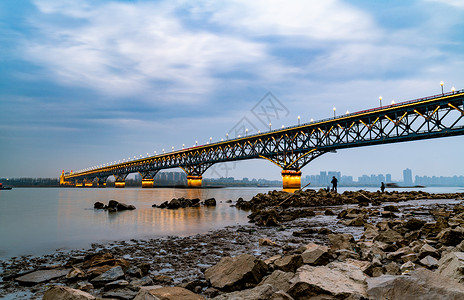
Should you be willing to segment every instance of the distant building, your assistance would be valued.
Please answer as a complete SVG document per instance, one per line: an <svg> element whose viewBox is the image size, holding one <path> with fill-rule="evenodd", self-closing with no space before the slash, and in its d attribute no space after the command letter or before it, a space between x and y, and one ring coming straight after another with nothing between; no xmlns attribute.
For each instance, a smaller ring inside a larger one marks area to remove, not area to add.
<svg viewBox="0 0 464 300"><path fill-rule="evenodd" d="M392 182L391 174L386 174L386 182Z"/></svg>
<svg viewBox="0 0 464 300"><path fill-rule="evenodd" d="M411 169L407 168L404 170L403 171L403 182L404 184L409 186L413 185L412 174L412 173Z"/></svg>

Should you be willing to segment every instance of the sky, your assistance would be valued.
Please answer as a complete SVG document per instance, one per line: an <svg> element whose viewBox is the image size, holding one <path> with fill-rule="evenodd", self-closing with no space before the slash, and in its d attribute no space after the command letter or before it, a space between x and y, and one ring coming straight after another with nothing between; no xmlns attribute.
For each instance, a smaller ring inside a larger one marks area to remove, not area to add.
<svg viewBox="0 0 464 300"><path fill-rule="evenodd" d="M295 125L299 115L302 123L331 117L335 106L338 112L362 110L378 106L381 95L384 103L403 101L441 93L440 80L445 82L444 89L464 89L464 0L373 1L365 0L256 0L204 1L84 0L1 0L0 5L0 177L58 177L62 170L76 170L142 155L157 153L208 142L235 135L238 128L249 128L250 133L266 130L268 126L259 110L273 103L279 105L266 113L274 128ZM340 171L343 175L392 174L393 179L402 179L402 169L411 168L414 175L464 175L464 136L348 149L323 155L302 169L303 176L317 174L321 171ZM279 168L265 159L214 165L205 173L205 177L237 177L281 179Z"/></svg>

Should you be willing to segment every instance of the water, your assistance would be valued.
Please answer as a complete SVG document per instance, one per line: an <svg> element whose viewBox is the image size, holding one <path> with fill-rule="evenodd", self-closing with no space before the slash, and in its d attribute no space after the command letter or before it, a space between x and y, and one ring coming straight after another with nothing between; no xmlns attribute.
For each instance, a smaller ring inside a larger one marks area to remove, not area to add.
<svg viewBox="0 0 464 300"><path fill-rule="evenodd" d="M144 239L171 236L184 236L203 233L230 225L244 224L248 222L247 213L232 207L224 201L230 199L235 202L239 197L249 200L258 193L276 189L272 188L233 188L211 189L190 189L156 188L152 189L130 188L121 189L107 188L15 188L10 191L0 191L0 259L23 255L38 255L52 252L58 249L76 249L87 248L93 243L103 243L117 240ZM188 208L175 210L152 208L152 204L158 204L179 197L207 199L213 196L219 204L215 207ZM97 201L107 204L110 199L137 206L137 210L111 213L101 210L93 210L93 204ZM411 190L422 190L433 193L464 192L463 188L453 188L435 188L409 189L396 189L400 191ZM348 190L357 190L361 188L339 188L339 193ZM362 188L366 190L375 192L378 188Z"/></svg>

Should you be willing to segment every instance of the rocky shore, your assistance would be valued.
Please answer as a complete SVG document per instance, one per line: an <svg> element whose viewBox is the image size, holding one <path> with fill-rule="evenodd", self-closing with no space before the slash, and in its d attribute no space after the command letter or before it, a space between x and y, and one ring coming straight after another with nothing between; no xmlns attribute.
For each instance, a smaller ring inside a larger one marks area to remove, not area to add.
<svg viewBox="0 0 464 300"><path fill-rule="evenodd" d="M206 299L411 299L412 295L419 299L464 299L464 194L430 194L422 192L371 193L363 191L340 194L309 190L292 194L276 191L257 195L249 201L239 199L231 204L240 209L250 210L250 225L229 227L202 235L145 240L121 241L103 245L95 244L88 250L61 251L38 257L26 256L0 261L0 298L7 296L12 299ZM199 204L189 198L166 203L166 208L172 202L171 210Z"/></svg>

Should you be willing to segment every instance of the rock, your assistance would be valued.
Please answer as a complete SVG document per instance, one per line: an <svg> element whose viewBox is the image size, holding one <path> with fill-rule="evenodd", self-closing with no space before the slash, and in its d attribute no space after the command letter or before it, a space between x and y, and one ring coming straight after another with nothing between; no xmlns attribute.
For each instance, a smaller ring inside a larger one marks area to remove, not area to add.
<svg viewBox="0 0 464 300"><path fill-rule="evenodd" d="M154 283L168 285L172 283L174 279L169 276L165 275L156 275L152 278L154 282Z"/></svg>
<svg viewBox="0 0 464 300"><path fill-rule="evenodd" d="M137 209L132 205L128 205L124 203L121 203L119 202L116 207L118 211L129 210Z"/></svg>
<svg viewBox="0 0 464 300"><path fill-rule="evenodd" d="M431 256L427 256L423 258L418 262L422 265L430 269L433 269L438 267L438 260Z"/></svg>
<svg viewBox="0 0 464 300"><path fill-rule="evenodd" d="M127 287L129 284L129 282L125 280L121 279L119 280L113 281L106 284L105 285L104 289L107 290L115 289L119 289Z"/></svg>
<svg viewBox="0 0 464 300"><path fill-rule="evenodd" d="M133 265L128 269L126 270L126 274L132 277L142 278L143 276L142 270L137 266Z"/></svg>
<svg viewBox="0 0 464 300"><path fill-rule="evenodd" d="M84 290L84 291L93 289L94 287L91 283L87 282L78 282L77 284L77 288L80 290Z"/></svg>
<svg viewBox="0 0 464 300"><path fill-rule="evenodd" d="M73 267L71 271L66 275L66 279L71 280L76 280L81 279L86 277L85 272L84 272L78 268L74 267Z"/></svg>
<svg viewBox="0 0 464 300"><path fill-rule="evenodd" d="M384 211L395 212L399 212L399 210L397 206L391 205L387 205L383 207Z"/></svg>
<svg viewBox="0 0 464 300"><path fill-rule="evenodd" d="M304 264L307 264L315 266L320 265L325 265L331 261L332 257L329 253L328 248L327 246L322 246L312 243L306 246L307 249L301 254L302 259Z"/></svg>
<svg viewBox="0 0 464 300"><path fill-rule="evenodd" d="M216 202L215 198L208 198L210 199L206 199L204 202L204 205L207 206L216 206Z"/></svg>
<svg viewBox="0 0 464 300"><path fill-rule="evenodd" d="M351 234L329 234L328 237L331 246L330 247L330 251L334 251L342 249L353 250L355 244L355 240Z"/></svg>
<svg viewBox="0 0 464 300"><path fill-rule="evenodd" d="M401 274L400 268L398 264L394 262L391 262L385 266L385 268L386 274L391 275L397 275Z"/></svg>
<svg viewBox="0 0 464 300"><path fill-rule="evenodd" d="M221 295L218 296L212 299L216 300L266 300L270 299L273 294L277 291L271 284L262 284L264 285L257 286L253 288Z"/></svg>
<svg viewBox="0 0 464 300"><path fill-rule="evenodd" d="M286 292L289 290L291 283L290 285L290 280L294 277L294 273L290 272L284 272L280 270L275 270L272 274L264 278L258 285L258 286L262 285L269 284L276 288L278 290L280 290Z"/></svg>
<svg viewBox="0 0 464 300"><path fill-rule="evenodd" d="M278 246L278 244L274 242L267 238L260 238L259 241L258 240L260 246Z"/></svg>
<svg viewBox="0 0 464 300"><path fill-rule="evenodd" d="M394 276L390 275L385 275L375 278L367 278L368 287L367 292L370 299L381 299L408 300L412 299L431 300L441 299L442 300L451 300L464 299L464 287L441 275L426 269L420 269L410 273L409 275Z"/></svg>
<svg viewBox="0 0 464 300"><path fill-rule="evenodd" d="M405 224L404 227L408 229L409 230L414 231L419 230L424 226L426 222L424 220L420 220L415 218L411 218L413 219L409 219Z"/></svg>
<svg viewBox="0 0 464 300"><path fill-rule="evenodd" d="M395 260L405 255L409 254L414 253L412 249L410 247L406 246L399 249L394 252L388 253L387 255L387 259L391 260Z"/></svg>
<svg viewBox="0 0 464 300"><path fill-rule="evenodd" d="M344 261L348 259L354 259L356 260L360 259L360 255L357 252L345 249L341 249L334 252L338 260L340 261Z"/></svg>
<svg viewBox="0 0 464 300"><path fill-rule="evenodd" d="M464 283L464 252L452 252L445 255L439 260L437 272L446 277L451 278L461 283Z"/></svg>
<svg viewBox="0 0 464 300"><path fill-rule="evenodd" d="M418 259L419 258L417 253L411 253L409 254L408 254L401 256L401 259L404 263L409 261L414 262L416 262Z"/></svg>
<svg viewBox="0 0 464 300"><path fill-rule="evenodd" d="M223 257L218 264L205 270L205 278L210 281L211 285L216 288L226 291L233 291L241 289L248 284L255 285L260 282L268 270L268 266L262 261L248 254L242 254L236 257Z"/></svg>
<svg viewBox="0 0 464 300"><path fill-rule="evenodd" d="M118 201L114 200L110 200L108 204L108 208L112 208L117 209Z"/></svg>
<svg viewBox="0 0 464 300"><path fill-rule="evenodd" d="M373 268L373 264L367 261L364 261L352 259L347 259L345 262L345 263L353 265L359 268L365 274L370 276L372 273Z"/></svg>
<svg viewBox="0 0 464 300"><path fill-rule="evenodd" d="M99 286L105 285L107 283L118 280L124 276L124 274L123 270L121 266L117 266L112 268L106 272L98 276L91 280L91 283L98 287Z"/></svg>
<svg viewBox="0 0 464 300"><path fill-rule="evenodd" d="M72 270L69 269L51 269L47 270L41 270L35 271L19 277L14 280L19 283L21 285L29 286L50 281L50 280L65 276Z"/></svg>
<svg viewBox="0 0 464 300"><path fill-rule="evenodd" d="M300 267L304 264L303 259L301 255L296 254L294 255L285 256L274 261L274 267L279 270L286 272L294 272Z"/></svg>
<svg viewBox="0 0 464 300"><path fill-rule="evenodd" d="M335 215L336 214L332 211L334 210L328 209L327 208L324 212L324 215L331 216Z"/></svg>
<svg viewBox="0 0 464 300"><path fill-rule="evenodd" d="M365 218L359 216L353 219L349 220L348 220L344 222L343 221L344 225L349 226L364 226L366 223Z"/></svg>
<svg viewBox="0 0 464 300"><path fill-rule="evenodd" d="M136 279L131 281L130 284L132 286L150 286L154 284L153 280L148 276L146 276L140 279Z"/></svg>
<svg viewBox="0 0 464 300"><path fill-rule="evenodd" d="M102 202L98 202L98 201L94 203L94 209L103 209L105 206Z"/></svg>
<svg viewBox="0 0 464 300"><path fill-rule="evenodd" d="M116 289L103 293L103 298L114 298L124 300L132 300L138 293L129 289Z"/></svg>
<svg viewBox="0 0 464 300"><path fill-rule="evenodd" d="M86 292L79 290L63 286L54 286L46 291L42 299L45 300L93 300L97 298Z"/></svg>
<svg viewBox="0 0 464 300"><path fill-rule="evenodd" d="M305 265L298 269L294 277L291 281L292 284L288 292L289 295L296 299L309 299L313 296L322 295L330 295L337 298L341 298L345 299L351 296L353 299L367 297L365 281L366 277L358 267L345 263L333 262L325 266L320 266L316 267Z"/></svg>
<svg viewBox="0 0 464 300"><path fill-rule="evenodd" d="M400 270L402 274L407 274L414 270L415 270L415 264L413 262L409 261L400 266Z"/></svg>
<svg viewBox="0 0 464 300"><path fill-rule="evenodd" d="M379 241L385 243L394 243L399 242L403 239L402 235L397 232L396 231L391 229L386 229L388 230L382 231L379 234L379 235L374 238L374 241Z"/></svg>
<svg viewBox="0 0 464 300"><path fill-rule="evenodd" d="M205 298L190 291L186 289L178 287L155 287L153 288L142 288L133 299L136 300L204 300Z"/></svg>
<svg viewBox="0 0 464 300"><path fill-rule="evenodd" d="M455 246L459 244L464 238L464 230L460 229L455 229L447 228L443 230L437 235L437 237L438 241L443 244L449 246Z"/></svg>
<svg viewBox="0 0 464 300"><path fill-rule="evenodd" d="M439 254L437 250L433 247L427 244L425 244L420 248L419 253L419 258L423 258L427 256L439 257Z"/></svg>
<svg viewBox="0 0 464 300"><path fill-rule="evenodd" d="M279 226L280 224L280 218L278 213L275 208L271 208L269 209L264 209L253 213L248 216L252 222L256 223L256 225L265 226Z"/></svg>
<svg viewBox="0 0 464 300"><path fill-rule="evenodd" d="M273 300L293 300L295 299L286 293L282 291L277 291L268 299Z"/></svg>

